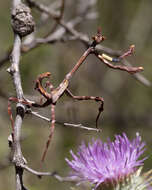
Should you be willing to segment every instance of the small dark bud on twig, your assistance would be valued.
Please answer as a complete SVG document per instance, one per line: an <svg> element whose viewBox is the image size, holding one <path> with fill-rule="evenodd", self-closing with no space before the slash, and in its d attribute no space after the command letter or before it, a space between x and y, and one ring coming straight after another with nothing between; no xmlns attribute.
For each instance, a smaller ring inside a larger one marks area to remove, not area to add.
<svg viewBox="0 0 152 190"><path fill-rule="evenodd" d="M12 17L11 21L12 27L15 33L21 36L22 37L23 37L33 32L34 30L34 28L35 24L32 16L31 13L30 9L25 4L21 3L12 11Z"/></svg>
<svg viewBox="0 0 152 190"><path fill-rule="evenodd" d="M16 109L17 114L19 114L23 119L24 117L24 115L26 111L24 105L23 105L20 103L18 103L17 106L17 111Z"/></svg>

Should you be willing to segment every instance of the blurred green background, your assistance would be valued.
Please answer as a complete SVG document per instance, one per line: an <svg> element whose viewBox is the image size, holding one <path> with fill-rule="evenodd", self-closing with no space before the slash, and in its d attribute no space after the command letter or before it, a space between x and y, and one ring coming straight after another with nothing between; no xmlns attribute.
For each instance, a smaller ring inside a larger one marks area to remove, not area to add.
<svg viewBox="0 0 152 190"><path fill-rule="evenodd" d="M47 171L57 171L61 176L67 176L69 169L64 159L66 157L70 158L69 149L76 150L83 139L87 141L93 137L100 137L104 142L109 136L112 140L115 134L120 134L125 131L130 138L134 138L138 131L148 146L145 154L148 158L145 162L144 170L151 169L152 167L152 90L151 86L147 87L135 80L132 76L125 72L110 69L98 61L94 56L90 56L71 81L70 86L71 91L76 95L83 95L102 96L105 101L105 109L99 122L99 126L102 130L101 134L94 132L90 132L85 130L66 127L56 124L55 133L47 154L46 160L42 165L40 161L49 132L49 124L31 115L26 115L22 127L22 151L30 166L36 170ZM115 50L120 50L125 51L131 44L135 44L135 55L127 59L132 63L133 66L144 66L143 76L152 81L152 22L151 16L152 4L152 0L129 0L125 1L119 0L115 1L111 0L99 0L95 8L98 13L98 19L87 21L76 27L79 31L88 34L90 37L95 33L98 26L101 26L102 32L108 39L102 44ZM38 74L48 71L52 73L52 80L54 85L58 86L65 76L74 65L86 48L80 42L74 41L72 42L51 44L41 46L29 52L21 58L21 75L24 92L26 96L40 96L34 89L34 81ZM6 71L10 64L9 62L0 68L0 167L0 189L10 190L15 188L14 167L7 164L10 151L8 145L7 138L11 132L11 127L7 111L7 98L15 95L11 77ZM95 127L95 120L99 104L92 102L76 102L63 95L56 107L56 119L62 121L74 123L81 123L85 126ZM0 56L2 57L5 53L13 44L13 33L10 24L10 13L11 1L6 0L1 2L0 11ZM70 184L66 183L60 183L55 179L47 177L40 179L24 171L24 183L31 190L70 189ZM67 19L75 17L78 0L66 0L65 15ZM41 36L46 33L48 29L52 24L52 20L49 21L37 35ZM44 115L50 117L50 107L38 111ZM40 13L33 9L33 14L37 24L39 23ZM53 2L49 0L38 0L47 5ZM12 110L16 111L14 105Z"/></svg>

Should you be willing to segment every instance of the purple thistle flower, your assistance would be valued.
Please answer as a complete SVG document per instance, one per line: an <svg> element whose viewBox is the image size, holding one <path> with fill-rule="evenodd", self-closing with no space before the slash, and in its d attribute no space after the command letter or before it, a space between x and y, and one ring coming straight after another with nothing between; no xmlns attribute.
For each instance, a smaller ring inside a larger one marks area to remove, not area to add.
<svg viewBox="0 0 152 190"><path fill-rule="evenodd" d="M78 181L79 183L83 182L88 181L92 184L96 184L95 189L101 184L107 184L111 183L113 184L118 182L136 171L138 166L142 166L145 159L139 160L139 158L144 152L145 143L141 142L141 138L137 132L136 138L130 141L124 132L123 135L115 135L115 142L111 142L108 138L108 143L104 143L100 140L95 140L93 139L91 144L89 143L87 148L84 142L80 146L77 154L74 154L72 150L70 152L73 158L71 161L66 158L68 165L72 168L72 172L70 174L71 179Z"/></svg>

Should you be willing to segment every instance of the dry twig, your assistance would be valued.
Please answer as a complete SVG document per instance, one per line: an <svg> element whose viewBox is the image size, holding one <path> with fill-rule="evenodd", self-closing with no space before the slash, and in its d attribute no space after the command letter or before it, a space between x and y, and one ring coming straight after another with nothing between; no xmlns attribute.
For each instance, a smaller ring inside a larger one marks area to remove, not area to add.
<svg viewBox="0 0 152 190"><path fill-rule="evenodd" d="M12 76L13 81L16 92L17 98L20 102L23 98L23 89L22 89L20 73L19 66L21 50L21 40L22 36L26 35L33 31L33 30L34 24L32 18L30 14L29 8L24 5L20 0L13 0L12 3L12 13L11 11L12 19L12 27L14 31L14 41L13 48L10 61L11 61L11 66L8 70L8 71ZM24 117L25 111L25 107L22 103L18 103L16 109L16 117L13 129L12 144L12 148L14 153L13 156L13 162L15 166L16 176L16 190L25 190L26 188L24 187L22 177L23 173L23 169L20 164L25 164L26 162L22 154L20 143L20 137L22 122ZM28 28L29 24L33 24L33 25L29 25L33 28Z"/></svg>

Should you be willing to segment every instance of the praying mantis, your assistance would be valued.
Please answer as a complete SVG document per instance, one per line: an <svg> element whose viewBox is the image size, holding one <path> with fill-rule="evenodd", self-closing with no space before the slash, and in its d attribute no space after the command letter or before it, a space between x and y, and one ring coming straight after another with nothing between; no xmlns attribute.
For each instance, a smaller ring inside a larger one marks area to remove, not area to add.
<svg viewBox="0 0 152 190"><path fill-rule="evenodd" d="M46 143L45 149L42 156L42 161L44 161L47 152L53 135L54 134L55 124L55 108L58 101L62 96L64 94L78 101L89 100L95 101L100 103L100 105L98 109L98 114L96 118L96 127L98 127L98 121L100 116L104 109L104 100L102 97L94 96L77 96L73 95L71 91L69 89L69 84L70 80L82 64L90 54L94 54L97 58L109 67L113 69L117 69L121 70L126 71L131 74L142 71L144 67L129 67L122 65L115 65L111 63L114 62L119 62L126 57L132 54L134 50L134 45L130 46L129 50L127 51L119 57L117 58L113 58L103 53L101 54L97 51L96 46L103 41L104 41L105 37L101 34L101 29L98 29L97 34L92 38L93 40L91 44L86 50L72 69L66 74L64 79L63 80L56 89L55 89L50 80L45 81L44 83L44 79L49 79L52 73L48 72L39 75L36 80L35 85L35 89L45 98L45 102L41 104L29 100L24 98L25 99L20 99L20 100L14 97L10 97L8 101L8 113L10 117L12 129L12 135L14 131L14 123L12 115L11 106L11 102L19 102L31 108L34 107L39 108L46 107L50 105L51 107L51 120L50 133L48 139ZM49 92L46 90L49 89Z"/></svg>

